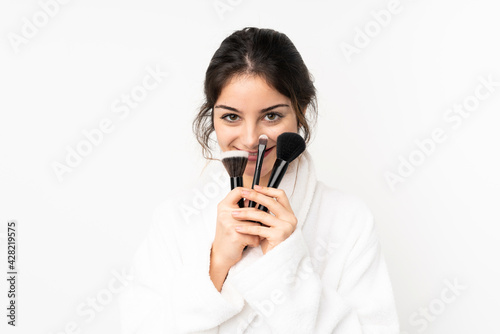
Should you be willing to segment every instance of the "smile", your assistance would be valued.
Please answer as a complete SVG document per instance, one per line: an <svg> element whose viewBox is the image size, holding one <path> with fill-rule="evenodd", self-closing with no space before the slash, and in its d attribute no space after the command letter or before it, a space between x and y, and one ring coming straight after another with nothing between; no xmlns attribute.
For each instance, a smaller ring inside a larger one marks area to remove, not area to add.
<svg viewBox="0 0 500 334"><path fill-rule="evenodd" d="M258 151L254 151L254 152L247 151L249 154L248 161L256 161L257 159ZM270 152L276 147L274 146L270 148L265 150L264 153L264 157L265 157L270 154Z"/></svg>

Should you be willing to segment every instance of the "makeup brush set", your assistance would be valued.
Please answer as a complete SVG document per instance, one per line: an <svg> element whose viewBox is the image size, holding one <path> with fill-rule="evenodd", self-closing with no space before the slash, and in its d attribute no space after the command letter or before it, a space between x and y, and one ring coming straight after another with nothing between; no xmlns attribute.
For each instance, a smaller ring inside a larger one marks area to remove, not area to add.
<svg viewBox="0 0 500 334"><path fill-rule="evenodd" d="M272 170L267 187L278 188L280 183L283 178L290 163L300 155L305 150L306 145L304 140L298 133L286 132L278 136L276 147L277 158ZM248 160L249 152L238 150L233 151L227 151L222 153L222 162L230 177L231 190L237 187L243 187L243 176ZM261 171L268 139L266 135L259 136L259 143L255 170L252 185L252 190L255 185L259 185ZM237 202L240 208L244 208L244 198ZM266 212L269 210L264 206L259 204L258 209ZM250 200L249 207L255 207L256 203Z"/></svg>

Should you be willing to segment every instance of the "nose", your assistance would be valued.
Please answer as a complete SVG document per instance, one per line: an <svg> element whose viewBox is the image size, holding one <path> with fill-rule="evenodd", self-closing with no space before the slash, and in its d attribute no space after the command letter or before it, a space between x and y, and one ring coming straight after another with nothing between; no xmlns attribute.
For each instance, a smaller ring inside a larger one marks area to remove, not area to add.
<svg viewBox="0 0 500 334"><path fill-rule="evenodd" d="M259 128L253 124L247 124L247 125L243 127L242 132L240 136L240 140L245 149L250 150L256 150L258 146L259 137L261 134Z"/></svg>

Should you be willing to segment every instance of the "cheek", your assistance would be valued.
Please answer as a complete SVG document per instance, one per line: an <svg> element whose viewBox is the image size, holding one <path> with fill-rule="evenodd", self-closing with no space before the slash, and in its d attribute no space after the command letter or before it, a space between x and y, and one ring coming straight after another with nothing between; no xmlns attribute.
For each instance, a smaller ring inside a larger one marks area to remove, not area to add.
<svg viewBox="0 0 500 334"><path fill-rule="evenodd" d="M277 141L277 137L281 134L285 132L291 132L298 133L298 127L297 120L295 116L291 117L286 117L286 119L278 125L271 127L266 131L265 132L268 136L270 138L275 142Z"/></svg>
<svg viewBox="0 0 500 334"><path fill-rule="evenodd" d="M294 117L287 122L285 131L282 132L293 132L298 133L298 121L296 117Z"/></svg>
<svg viewBox="0 0 500 334"><path fill-rule="evenodd" d="M228 130L227 127L222 126L219 124L215 123L214 125L214 129L217 141L222 150L225 151L227 147L232 141L234 136L233 132Z"/></svg>

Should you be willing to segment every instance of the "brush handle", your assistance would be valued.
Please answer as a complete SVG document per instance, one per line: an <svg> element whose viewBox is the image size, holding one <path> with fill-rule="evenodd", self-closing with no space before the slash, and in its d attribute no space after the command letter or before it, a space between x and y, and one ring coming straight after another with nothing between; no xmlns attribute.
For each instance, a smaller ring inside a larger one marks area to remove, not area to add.
<svg viewBox="0 0 500 334"><path fill-rule="evenodd" d="M278 158L275 163L269 180L268 185L267 187L274 188L278 188L279 185L285 174L289 164L287 161ZM262 205L259 205L258 209L265 212L268 212L268 208Z"/></svg>
<svg viewBox="0 0 500 334"><path fill-rule="evenodd" d="M231 189L232 190L237 187L243 187L243 180L241 176L237 176L239 177L230 177L230 181ZM240 199L238 202L238 206L241 208L245 207L244 206L244 199Z"/></svg>
<svg viewBox="0 0 500 334"><path fill-rule="evenodd" d="M243 187L243 180L241 176L237 176L239 177L230 177L230 182L231 190L232 190L237 187ZM245 207L244 206L244 200L242 199L241 198L238 202L238 206L241 208ZM244 246L246 247L242 250L246 250L248 246Z"/></svg>
<svg viewBox="0 0 500 334"><path fill-rule="evenodd" d="M255 185L259 185L260 179L261 170L264 158L264 154L266 147L266 145L259 145L258 154L253 180L252 187L253 190ZM255 207L257 203L253 201L249 201L248 207Z"/></svg>

